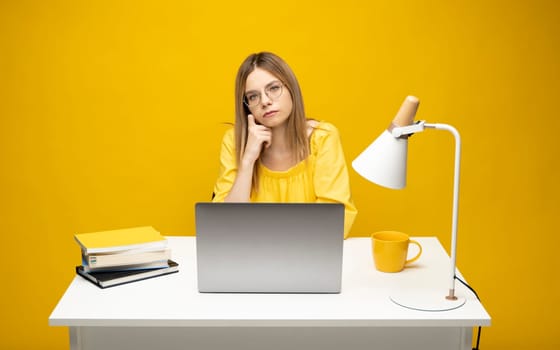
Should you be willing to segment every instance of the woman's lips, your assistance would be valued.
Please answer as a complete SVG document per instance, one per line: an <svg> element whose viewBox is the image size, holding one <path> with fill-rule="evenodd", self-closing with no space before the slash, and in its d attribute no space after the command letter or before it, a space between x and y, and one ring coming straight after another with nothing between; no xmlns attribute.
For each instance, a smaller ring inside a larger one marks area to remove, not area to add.
<svg viewBox="0 0 560 350"><path fill-rule="evenodd" d="M266 113L262 116L265 118L270 117L276 114L279 111L270 111Z"/></svg>

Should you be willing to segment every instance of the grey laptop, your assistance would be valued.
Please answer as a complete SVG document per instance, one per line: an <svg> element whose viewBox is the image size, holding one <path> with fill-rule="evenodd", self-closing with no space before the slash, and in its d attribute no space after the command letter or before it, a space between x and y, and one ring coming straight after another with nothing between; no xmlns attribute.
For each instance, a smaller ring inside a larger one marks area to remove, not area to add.
<svg viewBox="0 0 560 350"><path fill-rule="evenodd" d="M344 219L344 204L310 203L197 203L195 207L198 286L200 292L279 293L339 293L341 288Z"/></svg>

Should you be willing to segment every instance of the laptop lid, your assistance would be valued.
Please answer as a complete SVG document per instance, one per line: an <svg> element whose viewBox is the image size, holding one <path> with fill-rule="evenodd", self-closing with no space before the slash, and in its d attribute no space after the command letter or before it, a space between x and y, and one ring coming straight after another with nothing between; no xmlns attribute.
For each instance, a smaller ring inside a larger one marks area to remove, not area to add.
<svg viewBox="0 0 560 350"><path fill-rule="evenodd" d="M341 285L344 219L344 204L326 203L197 203L195 207L198 286L200 292L281 293L339 293Z"/></svg>

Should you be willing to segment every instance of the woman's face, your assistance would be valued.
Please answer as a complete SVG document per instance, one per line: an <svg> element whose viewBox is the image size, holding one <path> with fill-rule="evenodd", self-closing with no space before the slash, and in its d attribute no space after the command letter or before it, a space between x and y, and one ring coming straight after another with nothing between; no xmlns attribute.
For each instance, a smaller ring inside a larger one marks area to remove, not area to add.
<svg viewBox="0 0 560 350"><path fill-rule="evenodd" d="M278 78L267 71L260 68L257 68L249 74L246 81L245 92L245 101L249 103L248 107L256 122L270 128L282 125L287 121L292 111L293 104L291 95L287 88Z"/></svg>

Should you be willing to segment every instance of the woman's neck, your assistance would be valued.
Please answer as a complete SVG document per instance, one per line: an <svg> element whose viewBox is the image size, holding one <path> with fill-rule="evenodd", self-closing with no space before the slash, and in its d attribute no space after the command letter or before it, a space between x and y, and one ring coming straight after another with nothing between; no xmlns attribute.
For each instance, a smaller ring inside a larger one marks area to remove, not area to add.
<svg viewBox="0 0 560 350"><path fill-rule="evenodd" d="M283 152L284 151L290 151L291 148L287 136L287 129L285 125L283 125L271 129L271 143L267 150Z"/></svg>
<svg viewBox="0 0 560 350"><path fill-rule="evenodd" d="M271 144L263 150L260 158L263 165L272 170L283 171L288 169L295 165L295 159L293 159L293 153L286 135L287 135L286 129L283 125L272 129Z"/></svg>

